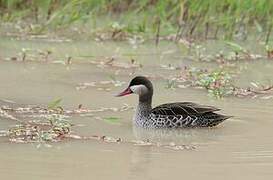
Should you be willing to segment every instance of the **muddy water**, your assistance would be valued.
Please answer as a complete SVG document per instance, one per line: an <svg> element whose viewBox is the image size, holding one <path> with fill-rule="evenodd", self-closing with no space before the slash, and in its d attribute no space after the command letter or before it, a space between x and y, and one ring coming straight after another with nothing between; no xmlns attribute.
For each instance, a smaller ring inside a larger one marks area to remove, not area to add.
<svg viewBox="0 0 273 180"><path fill-rule="evenodd" d="M216 128L208 129L196 129L164 131L156 131L133 128L131 120L134 110L119 112L101 112L88 117L74 117L70 120L75 124L82 124L72 130L83 135L108 135L114 137L119 137L126 140L149 139L154 142L173 142L177 144L194 145L197 149L178 151L160 147L138 146L130 144L119 144L94 141L70 141L52 144L51 148L42 146L38 149L36 144L13 144L1 140L0 157L0 169L1 179L92 179L162 179L173 178L234 179L271 179L273 175L273 99L250 99L226 98L222 100L216 100L207 96L206 91L194 89L165 89L166 81L154 79L155 88L154 105L176 101L189 101L221 107L223 113L235 116ZM53 99L62 98L62 105L68 109L76 108L80 104L87 108L114 107L120 107L125 103L131 106L136 106L137 97L115 98L114 94L125 88L126 84L120 87L109 86L110 90L102 90L92 86L78 91L77 86L82 82L104 81L114 74L117 80L126 82L133 76L129 73L155 75L167 75L176 74L176 71L164 70L158 64L166 64L170 62L192 66L216 66L212 64L178 60L178 49L172 45L162 45L159 50L149 46L143 46L136 50L125 44L106 44L88 43L84 44L31 42L12 41L5 39L0 42L1 60L17 54L22 47L46 49L51 47L55 53L51 58L64 59L67 54L78 57L87 56L110 56L118 52L117 56L123 61L129 61L132 56L145 66L140 70L105 68L100 68L82 61L72 63L70 67L59 64L31 62L24 63L0 60L0 93L1 105L6 104L6 100L14 101L16 106L27 104L47 105ZM272 81L273 63L266 63L262 62L243 63L243 71L237 84L249 85L247 82L260 81L265 82ZM6 129L15 123L6 119L0 119L0 129ZM119 122L110 123L104 120L94 118L98 116L103 118L112 117L120 118ZM123 55L123 51L129 51L131 55ZM138 57L132 55L138 53ZM166 51L166 55L161 54Z"/></svg>

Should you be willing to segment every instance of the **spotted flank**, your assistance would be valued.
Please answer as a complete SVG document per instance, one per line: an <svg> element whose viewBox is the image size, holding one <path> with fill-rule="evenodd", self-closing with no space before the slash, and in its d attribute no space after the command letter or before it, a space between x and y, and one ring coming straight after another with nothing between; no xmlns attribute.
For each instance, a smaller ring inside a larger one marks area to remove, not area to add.
<svg viewBox="0 0 273 180"><path fill-rule="evenodd" d="M214 111L219 111L220 109L210 106L204 106L189 102L182 102L180 103L176 103L164 104L157 107L153 109L152 110L148 118L153 120L152 126L158 128L163 128L161 127L170 128L183 128L204 127L212 127L217 125L223 121L230 117L231 116L226 116L215 113Z"/></svg>

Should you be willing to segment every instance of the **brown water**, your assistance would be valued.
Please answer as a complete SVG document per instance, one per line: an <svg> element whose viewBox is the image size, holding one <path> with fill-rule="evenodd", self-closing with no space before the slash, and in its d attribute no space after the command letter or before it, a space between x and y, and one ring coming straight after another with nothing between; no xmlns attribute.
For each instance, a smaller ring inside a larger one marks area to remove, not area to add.
<svg viewBox="0 0 273 180"><path fill-rule="evenodd" d="M213 105L223 109L222 113L235 116L214 129L194 129L155 131L132 128L131 119L133 115L133 110L121 112L102 112L94 115L104 117L117 117L121 120L114 124L92 117L72 117L72 123L81 125L73 128L75 132L85 135L107 135L127 140L144 139L149 139L154 142L173 142L177 144L194 145L197 149L180 151L154 146L136 146L132 144L123 144L107 143L96 141L68 141L60 143L53 143L51 148L42 146L38 149L36 144L14 144L1 140L0 157L0 179L72 179L168 179L172 178L191 179L271 179L273 175L273 99L242 99L230 97L219 100L209 97L204 90L192 89L165 89L166 82L162 80L154 80L155 91L154 100L154 106L165 102L184 101L191 101L203 104ZM180 52L174 45L164 44L157 49L150 45L142 45L137 50L125 43L108 43L100 44L91 42L71 43L51 43L31 41L11 41L7 39L3 39L0 44L0 99L16 101L15 106L33 104L46 105L55 98L62 98L62 105L68 109L74 108L81 104L88 108L113 107L120 107L125 103L131 106L136 106L137 97L116 98L112 96L126 86L119 87L109 86L110 90L106 91L91 87L80 90L76 88L78 83L109 80L109 76L116 74L115 79L126 82L136 74L161 75L169 76L179 72L161 69L159 64L167 64L171 62L177 65L185 65L199 67L213 67L215 64L182 60ZM45 49L53 48L52 60L64 59L67 54L78 59L85 56L91 56L107 56L115 55L119 61L126 62L133 58L145 66L139 70L108 68L100 68L83 61L74 62L70 67L59 64L32 62L20 62L2 61L6 58L17 54L22 47ZM273 62L262 61L241 64L243 71L237 83L246 86L253 81L265 82L272 81ZM0 118L0 129L6 129L15 123L9 120ZM128 75L135 71L134 75ZM7 102L3 101L2 105Z"/></svg>

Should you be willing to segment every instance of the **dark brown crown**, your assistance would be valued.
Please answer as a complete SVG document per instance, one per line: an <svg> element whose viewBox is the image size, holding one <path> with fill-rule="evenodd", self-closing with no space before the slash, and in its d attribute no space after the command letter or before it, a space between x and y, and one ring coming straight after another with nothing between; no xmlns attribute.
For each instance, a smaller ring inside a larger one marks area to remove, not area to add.
<svg viewBox="0 0 273 180"><path fill-rule="evenodd" d="M129 85L130 88L130 86L139 85L145 85L148 89L149 91L153 91L153 86L150 80L149 81L146 77L142 76L136 76L136 77L132 79Z"/></svg>

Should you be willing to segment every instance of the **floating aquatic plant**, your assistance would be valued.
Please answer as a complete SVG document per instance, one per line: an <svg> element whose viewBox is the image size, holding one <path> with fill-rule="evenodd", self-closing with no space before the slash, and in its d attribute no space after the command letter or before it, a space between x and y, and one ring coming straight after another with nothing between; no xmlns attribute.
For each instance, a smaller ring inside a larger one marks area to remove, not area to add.
<svg viewBox="0 0 273 180"><path fill-rule="evenodd" d="M166 86L165 87L165 88L170 89L175 89L177 87L177 83L176 83L175 79L168 79L167 82Z"/></svg>
<svg viewBox="0 0 273 180"><path fill-rule="evenodd" d="M104 81L93 82L89 82L79 83L76 87L76 89L79 90L85 89L89 87L94 87L98 90L101 90L110 91L112 87L117 87L121 86L126 83L124 81L114 80L106 80Z"/></svg>
<svg viewBox="0 0 273 180"><path fill-rule="evenodd" d="M197 84L207 89L209 93L215 97L220 98L224 96L232 94L231 75L226 72L222 70L218 70L208 73L201 74L198 79Z"/></svg>
<svg viewBox="0 0 273 180"><path fill-rule="evenodd" d="M273 57L273 46L268 44L265 46L265 48L267 53L267 57L268 59L272 59Z"/></svg>
<svg viewBox="0 0 273 180"><path fill-rule="evenodd" d="M141 146L152 146L161 148L165 148L175 150L193 150L197 148L192 145L178 145L172 142L170 143L166 143L152 142L148 140L126 140L119 137L114 137L103 135L95 135L83 136L79 134L72 131L73 126L70 120L67 119L71 116L60 116L54 113L59 112L54 109L41 108L37 106L33 107L22 107L16 108L4 107L2 108L6 113L11 112L20 115L23 113L48 113L45 120L39 119L34 120L30 121L22 121L18 124L13 126L7 130L0 131L0 137L8 138L10 142L17 143L37 143L37 148L41 147L41 144L43 144L47 147L52 147L54 143L71 140L91 140L100 141L106 143L112 143L121 144L119 143ZM90 111L66 110L64 109L62 113L69 115L69 114L74 113L79 114L85 114ZM103 120L112 123L117 123L120 119L116 117L108 117ZM128 106L123 106L125 107L115 109L107 108L102 109L101 111L109 110L118 111L123 111L128 110ZM83 109L81 105L80 109Z"/></svg>
<svg viewBox="0 0 273 180"><path fill-rule="evenodd" d="M22 143L34 142L38 142L40 143L45 141L48 142L53 142L60 141L62 137L70 132L71 124L68 120L60 118L51 118L46 122L40 123L26 122L22 124L17 125L9 129L7 135L9 138L11 142Z"/></svg>

